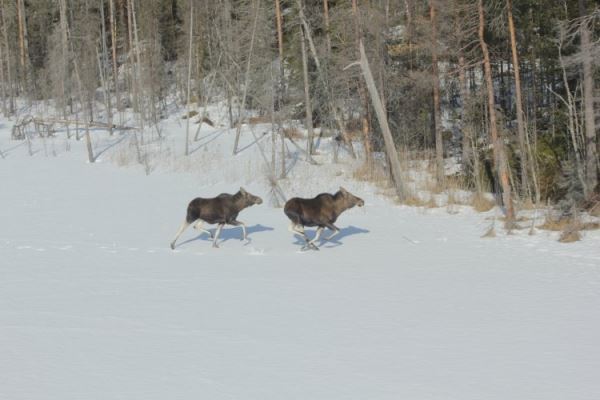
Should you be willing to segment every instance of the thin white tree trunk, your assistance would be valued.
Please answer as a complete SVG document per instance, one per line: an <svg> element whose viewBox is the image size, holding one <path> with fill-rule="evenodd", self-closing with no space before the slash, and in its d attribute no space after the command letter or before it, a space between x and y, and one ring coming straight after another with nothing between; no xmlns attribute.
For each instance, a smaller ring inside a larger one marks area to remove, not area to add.
<svg viewBox="0 0 600 400"><path fill-rule="evenodd" d="M340 131L345 143L348 145L348 149L353 159L356 159L356 154L352 142L348 136L343 124L342 119L339 114L335 105L332 100L332 95L329 90L325 77L325 73L322 68L321 65L312 36L311 30L303 11L301 0L296 0L296 3L299 9L299 15L301 23L304 27L306 36L309 46L309 48L318 71L318 75L324 87L328 97L328 104Z"/></svg>
<svg viewBox="0 0 600 400"><path fill-rule="evenodd" d="M585 136L586 140L585 153L586 177L588 192L586 197L592 194L598 183L596 148L596 132L594 102L594 77L591 50L591 33L586 19L582 19L580 28L581 48L583 76L583 92L585 123ZM586 0L579 0L579 10L581 18L587 15L587 7Z"/></svg>
<svg viewBox="0 0 600 400"><path fill-rule="evenodd" d="M437 20L435 0L429 0L430 12L431 36L432 73L433 99L433 110L434 118L435 140L436 162L436 176L438 185L442 185L444 180L444 168L443 151L442 130L441 117L440 94L440 81L438 63L437 38Z"/></svg>
<svg viewBox="0 0 600 400"><path fill-rule="evenodd" d="M186 96L187 100L187 111L186 126L185 149L185 155L188 156L189 154L189 125L191 117L190 112L190 99L191 77L192 64L193 54L193 23L194 9L193 7L194 1L190 0L190 21L189 32L188 63L187 86L187 92Z"/></svg>
<svg viewBox="0 0 600 400"><path fill-rule="evenodd" d="M484 39L485 20L484 11L483 0L478 0L479 22L479 41L483 55L483 59L484 73L487 91L487 96L491 139L493 148L494 162L502 188L502 196L505 208L507 226L511 227L515 220L515 213L513 205L511 188L509 178L509 172L503 139L498 131L497 126L494 95L494 91L491 66L487 44Z"/></svg>
<svg viewBox="0 0 600 400"><path fill-rule="evenodd" d="M308 71L305 38L303 27L300 27L300 33L301 47L303 72L305 103L305 124L308 132L307 143L307 161L310 157L313 153L313 140L314 136L312 106L311 102Z"/></svg>
<svg viewBox="0 0 600 400"><path fill-rule="evenodd" d="M237 150L238 148L241 131L241 127L245 113L245 109L247 97L247 91L250 80L249 79L251 62L253 54L256 31L259 14L259 1L254 0L254 4L255 10L255 16L251 36L250 45L248 53L246 67L243 92L240 107L237 124L235 141L234 142L233 155L237 154Z"/></svg>
<svg viewBox="0 0 600 400"><path fill-rule="evenodd" d="M529 177L529 164L528 162L529 156L526 144L525 134L526 136L522 97L519 59L516 42L516 35L512 11L512 0L507 0L508 23L510 39L512 59L513 68L515 83L516 105L517 121L517 127L519 146L521 155L520 159L522 195L530 198Z"/></svg>
<svg viewBox="0 0 600 400"><path fill-rule="evenodd" d="M0 4L2 6L0 12L2 14L3 36L4 40L3 44L5 49L6 65L7 76L8 82L7 81L9 92L9 102L10 114L14 114L15 110L14 89L14 85L12 77L11 58L11 54L9 44L7 25L4 4L4 0L2 0Z"/></svg>
<svg viewBox="0 0 600 400"><path fill-rule="evenodd" d="M105 18L104 11L104 0L102 0L100 9L101 19L101 31L102 39L101 37L102 49L102 59L101 59L99 51L97 54L99 65L99 70L100 76L105 98L105 104L107 116L109 127L109 133L111 137L113 134L113 117L112 100L106 77L105 64L102 60L103 59L108 60L106 36Z"/></svg>
<svg viewBox="0 0 600 400"><path fill-rule="evenodd" d="M85 128L86 126L85 135L86 146L88 157L89 164L95 162L89 129L89 123L90 119L86 118ZM80 102L83 106L84 96L82 84L78 66L77 59L73 57L74 70L79 92Z"/></svg>

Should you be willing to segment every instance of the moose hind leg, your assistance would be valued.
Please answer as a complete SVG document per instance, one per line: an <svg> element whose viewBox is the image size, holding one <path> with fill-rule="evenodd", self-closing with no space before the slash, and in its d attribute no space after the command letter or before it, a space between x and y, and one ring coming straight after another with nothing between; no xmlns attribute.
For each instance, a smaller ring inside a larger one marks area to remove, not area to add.
<svg viewBox="0 0 600 400"><path fill-rule="evenodd" d="M170 245L171 249L173 249L175 248L175 244L177 240L180 236L190 224L187 220L183 222L176 234L174 239L173 240Z"/></svg>
<svg viewBox="0 0 600 400"><path fill-rule="evenodd" d="M213 246L214 248L218 248L217 241L219 237L222 227L223 229L224 224L222 223L220 223L217 228L213 241Z"/></svg>
<svg viewBox="0 0 600 400"><path fill-rule="evenodd" d="M213 238L213 234L212 232L208 230L203 228L203 225L204 221L200 220L197 220L193 227L195 229L201 232L203 232L209 234L210 237Z"/></svg>
<svg viewBox="0 0 600 400"><path fill-rule="evenodd" d="M289 228L290 231L300 236L301 236L303 240L304 238L305 244L302 248L302 250L307 250L305 249L311 248L315 250L319 250L317 246L312 243L311 242L309 238L307 236L302 225L297 225L299 224L292 223Z"/></svg>

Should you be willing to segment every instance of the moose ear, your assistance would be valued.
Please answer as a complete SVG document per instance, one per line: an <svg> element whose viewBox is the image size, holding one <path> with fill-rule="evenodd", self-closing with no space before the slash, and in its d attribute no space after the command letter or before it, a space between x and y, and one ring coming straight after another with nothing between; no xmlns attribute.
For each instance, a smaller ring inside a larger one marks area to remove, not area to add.
<svg viewBox="0 0 600 400"><path fill-rule="evenodd" d="M339 190L342 191L340 192L347 193L347 190L341 186L340 185Z"/></svg>
<svg viewBox="0 0 600 400"><path fill-rule="evenodd" d="M245 194L247 193L243 187L240 187L240 193Z"/></svg>

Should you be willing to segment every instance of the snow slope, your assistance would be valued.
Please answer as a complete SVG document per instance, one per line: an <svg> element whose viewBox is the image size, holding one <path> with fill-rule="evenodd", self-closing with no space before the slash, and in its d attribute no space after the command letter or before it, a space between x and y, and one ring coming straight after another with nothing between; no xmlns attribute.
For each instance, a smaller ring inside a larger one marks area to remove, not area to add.
<svg viewBox="0 0 600 400"><path fill-rule="evenodd" d="M281 210L265 204L243 211L239 218L248 224L251 244L243 246L240 228L225 228L220 249L212 249L206 235L199 236L191 229L182 236L174 252L168 246L184 216L190 198L234 191L243 183L250 192L268 198L257 152L228 157L232 133L226 131L192 158L202 169L157 166L148 177L142 167L117 167L121 142L103 154L97 164L86 164L83 143L72 142L68 153L62 136L47 144L34 140L35 155L29 157L26 145L8 140L10 121L0 120L0 148L6 158L0 158L0 400L149 399L487 399L594 400L600 398L600 235L589 232L583 241L568 245L555 242L555 234L542 232L530 237L525 232L488 239L479 238L489 225L488 215L465 211L452 216L443 209L426 210L392 205L367 185L351 181L343 166L331 166L331 178L284 184L288 196L335 190L341 182L366 200L366 208L351 210L339 218L342 233L318 252L299 252L300 244L287 230L288 221ZM171 141L183 131L172 120L164 128ZM97 152L119 139L94 138ZM297 174L310 178L310 167L299 163ZM243 147L254 140L245 133Z"/></svg>

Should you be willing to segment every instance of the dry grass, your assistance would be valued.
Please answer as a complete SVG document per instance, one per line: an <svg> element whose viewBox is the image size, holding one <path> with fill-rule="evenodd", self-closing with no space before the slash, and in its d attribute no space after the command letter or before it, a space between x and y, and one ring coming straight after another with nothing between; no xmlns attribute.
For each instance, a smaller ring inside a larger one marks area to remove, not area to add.
<svg viewBox="0 0 600 400"><path fill-rule="evenodd" d="M353 177L358 180L372 182L381 187L390 188L390 182L388 178L387 173L383 165L379 163L373 163L371 164L363 163L360 167L356 168L353 173Z"/></svg>
<svg viewBox="0 0 600 400"><path fill-rule="evenodd" d="M183 119L191 118L199 114L198 111L192 110L182 116L182 120Z"/></svg>
<svg viewBox="0 0 600 400"><path fill-rule="evenodd" d="M573 229L568 229L564 231L563 231L560 236L558 241L562 243L570 243L578 241L582 238L580 233L579 230Z"/></svg>
<svg viewBox="0 0 600 400"><path fill-rule="evenodd" d="M301 133L299 129L292 127L287 127L282 129L285 137L289 139L296 140L301 139L305 136Z"/></svg>
<svg viewBox="0 0 600 400"><path fill-rule="evenodd" d="M426 208L427 208L428 204L431 199L429 199L425 200L418 196L418 195L411 193L400 203L411 207Z"/></svg>
<svg viewBox="0 0 600 400"><path fill-rule="evenodd" d="M253 125L267 123L271 123L271 118L268 116L256 116L248 118L248 123L249 125Z"/></svg>
<svg viewBox="0 0 600 400"><path fill-rule="evenodd" d="M554 218L550 216L547 216L543 224L537 227L540 229L551 231L563 231L573 224L573 220L570 218Z"/></svg>
<svg viewBox="0 0 600 400"><path fill-rule="evenodd" d="M214 124L212 120L205 116L199 119L194 123L198 124L203 123L208 125L212 127L214 127Z"/></svg>
<svg viewBox="0 0 600 400"><path fill-rule="evenodd" d="M589 210L589 214L595 217L600 217L600 201L597 201L594 205L593 204Z"/></svg>
<svg viewBox="0 0 600 400"><path fill-rule="evenodd" d="M476 193L472 196L471 200L471 204L470 204L476 211L481 212L486 212L490 210L495 206L495 202L487 198L481 193Z"/></svg>
<svg viewBox="0 0 600 400"><path fill-rule="evenodd" d="M559 239L559 242L566 243L570 243L581 240L582 236L580 232L588 230L595 230L600 229L600 223L596 222L583 222L581 218L578 214L576 214L569 216L554 217L550 215L547 215L543 224L537 228L552 231L561 232Z"/></svg>

